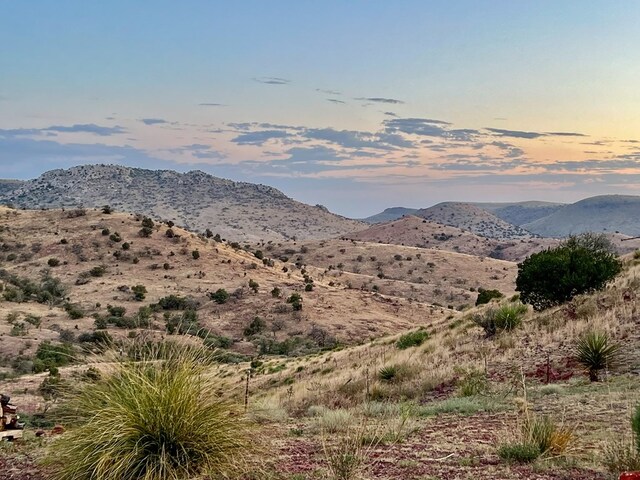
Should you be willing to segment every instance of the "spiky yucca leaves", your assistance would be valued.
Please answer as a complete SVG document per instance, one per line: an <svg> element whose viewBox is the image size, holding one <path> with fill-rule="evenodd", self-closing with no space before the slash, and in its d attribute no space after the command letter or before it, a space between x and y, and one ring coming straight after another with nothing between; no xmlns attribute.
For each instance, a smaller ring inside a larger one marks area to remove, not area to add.
<svg viewBox="0 0 640 480"><path fill-rule="evenodd" d="M577 361L588 370L590 381L599 381L599 372L606 368L610 368L616 365L619 357L619 345L611 341L609 336L606 332L590 331L581 336L576 345L574 354Z"/></svg>
<svg viewBox="0 0 640 480"><path fill-rule="evenodd" d="M78 425L52 444L49 454L55 470L55 478L70 480L182 480L205 474L221 477L231 472L248 450L248 424L232 405L220 399L216 392L214 383L204 377L207 360L205 351L193 348L162 349L162 360L154 360L154 352L148 353L141 362L120 361L105 379L81 390L70 403L70 411L76 416Z"/></svg>

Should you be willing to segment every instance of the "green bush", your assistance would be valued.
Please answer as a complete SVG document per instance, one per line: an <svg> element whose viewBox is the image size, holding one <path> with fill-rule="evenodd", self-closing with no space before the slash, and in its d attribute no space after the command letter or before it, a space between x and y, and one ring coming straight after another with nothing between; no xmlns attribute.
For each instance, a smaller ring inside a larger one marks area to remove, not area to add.
<svg viewBox="0 0 640 480"><path fill-rule="evenodd" d="M621 271L621 263L612 252L612 248L606 237L590 234L584 234L577 237L571 237L558 247L534 254L518 265L518 275L516 281L516 291L520 292L522 302L531 304L538 311L570 300L576 295L601 289Z"/></svg>
<svg viewBox="0 0 640 480"><path fill-rule="evenodd" d="M72 362L74 355L74 349L69 345L62 344L58 345L51 344L49 341L43 341L38 347L36 354L36 360L38 360L38 366L34 361L34 372L39 373L50 368L64 366Z"/></svg>
<svg viewBox="0 0 640 480"><path fill-rule="evenodd" d="M131 288L131 289L134 295L134 299L137 301L141 301L144 300L146 295L147 291L146 287L143 285L136 285L132 287Z"/></svg>
<svg viewBox="0 0 640 480"><path fill-rule="evenodd" d="M214 301L219 304L223 304L227 302L230 296L228 292L225 289L221 288L216 291L217 292L209 293L209 297Z"/></svg>
<svg viewBox="0 0 640 480"><path fill-rule="evenodd" d="M396 347L401 350L416 346L420 346L425 340L429 338L429 333L424 330L417 330L403 335L398 339L396 343Z"/></svg>
<svg viewBox="0 0 640 480"><path fill-rule="evenodd" d="M84 386L71 400L70 409L73 413L69 430L55 442L51 443L50 457L54 479L149 480L184 480L194 478L228 478L255 443L249 440L250 426L237 407L220 399L217 384L203 378L211 358L197 351L174 348L162 351L156 356L147 355L139 362L124 361L117 364L113 373L98 381Z"/></svg>
<svg viewBox="0 0 640 480"><path fill-rule="evenodd" d="M541 454L539 447L537 445L529 443L515 443L513 444L507 444L501 445L498 449L498 454L500 458L509 462L530 463L536 460Z"/></svg>
<svg viewBox="0 0 640 480"><path fill-rule="evenodd" d="M499 299L505 297L500 291L495 289L489 290L482 288L478 288L478 295L475 304L477 306L489 303L493 299Z"/></svg>
<svg viewBox="0 0 640 480"><path fill-rule="evenodd" d="M258 334L262 332L266 329L267 325L265 321L259 317L257 315L244 330L244 337L250 337L254 335Z"/></svg>
<svg viewBox="0 0 640 480"><path fill-rule="evenodd" d="M60 260L52 257L53 258L49 258L49 259L47 262L48 265L53 268L59 266L60 264Z"/></svg>
<svg viewBox="0 0 640 480"><path fill-rule="evenodd" d="M612 342L607 333L594 331L589 331L582 336L576 344L574 351L574 355L577 361L588 370L590 381L599 381L599 372L604 369L614 367L618 361L620 348L618 344Z"/></svg>
<svg viewBox="0 0 640 480"><path fill-rule="evenodd" d="M299 294L295 293L293 293L287 298L286 302L292 305L293 310L296 311L302 310L302 298Z"/></svg>

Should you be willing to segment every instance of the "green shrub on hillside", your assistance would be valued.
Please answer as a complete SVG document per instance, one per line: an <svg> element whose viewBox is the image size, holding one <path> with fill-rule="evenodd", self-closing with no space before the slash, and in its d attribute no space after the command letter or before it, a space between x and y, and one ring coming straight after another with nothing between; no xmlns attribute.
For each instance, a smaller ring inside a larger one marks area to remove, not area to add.
<svg viewBox="0 0 640 480"><path fill-rule="evenodd" d="M621 262L614 254L610 243L605 237L592 234L585 234L570 238L557 247L534 254L518 265L518 275L516 281L516 290L520 292L522 302L531 304L538 311L570 300L576 295L601 289L621 271Z"/></svg>
<svg viewBox="0 0 640 480"><path fill-rule="evenodd" d="M500 291L495 289L491 290L486 289L482 288L478 288L478 296L475 303L476 306L489 303L493 299L499 299L505 297Z"/></svg>
<svg viewBox="0 0 640 480"><path fill-rule="evenodd" d="M429 338L429 333L424 330L417 330L403 335L398 339L396 343L396 347L401 350L416 346L420 346L425 340Z"/></svg>

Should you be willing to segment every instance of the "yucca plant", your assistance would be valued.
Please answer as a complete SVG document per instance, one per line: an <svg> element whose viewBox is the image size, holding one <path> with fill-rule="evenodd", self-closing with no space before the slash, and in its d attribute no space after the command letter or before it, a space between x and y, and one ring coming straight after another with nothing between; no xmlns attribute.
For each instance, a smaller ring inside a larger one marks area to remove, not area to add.
<svg viewBox="0 0 640 480"><path fill-rule="evenodd" d="M160 348L162 360L153 352L145 354L141 361L117 361L113 371L100 381L81 389L70 402L69 409L75 420L69 431L51 445L49 456L57 479L92 480L181 480L207 474L219 478L233 471L248 450L248 424L232 404L220 399L215 390L215 384L203 376L207 364L206 351L196 348Z"/></svg>
<svg viewBox="0 0 640 480"><path fill-rule="evenodd" d="M595 382L599 381L599 372L604 369L613 367L617 363L619 356L619 345L611 341L609 336L606 332L590 331L582 336L578 341L575 347L574 355L577 361L587 369L591 381Z"/></svg>

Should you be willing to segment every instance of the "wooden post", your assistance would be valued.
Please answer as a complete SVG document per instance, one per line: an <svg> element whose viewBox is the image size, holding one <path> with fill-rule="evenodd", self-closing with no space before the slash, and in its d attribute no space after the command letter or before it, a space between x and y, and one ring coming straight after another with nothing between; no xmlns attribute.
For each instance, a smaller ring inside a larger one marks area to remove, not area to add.
<svg viewBox="0 0 640 480"><path fill-rule="evenodd" d="M249 389L249 384L251 372L251 368L250 367L247 371L246 376L245 395L244 400L244 407L245 413L246 413L248 409Z"/></svg>
<svg viewBox="0 0 640 480"><path fill-rule="evenodd" d="M547 352L546 371L546 384L549 384L550 380L550 354L551 353Z"/></svg>

